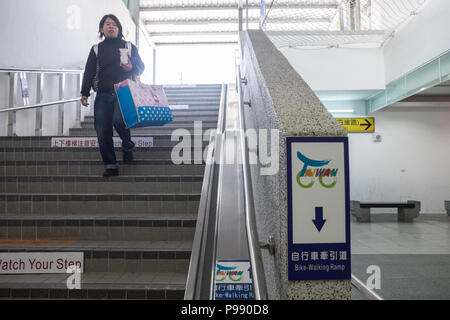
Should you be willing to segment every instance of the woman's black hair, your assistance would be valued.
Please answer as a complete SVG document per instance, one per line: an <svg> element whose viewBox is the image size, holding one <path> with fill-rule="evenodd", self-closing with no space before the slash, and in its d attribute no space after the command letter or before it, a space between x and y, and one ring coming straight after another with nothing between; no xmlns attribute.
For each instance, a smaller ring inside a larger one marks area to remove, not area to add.
<svg viewBox="0 0 450 320"><path fill-rule="evenodd" d="M101 20L99 24L99 37L102 38L105 36L102 31L101 31L107 19L109 18L113 20L117 26L119 30L118 37L120 39L124 38L123 33L123 29L121 24L119 20L115 15L111 14L106 14Z"/></svg>

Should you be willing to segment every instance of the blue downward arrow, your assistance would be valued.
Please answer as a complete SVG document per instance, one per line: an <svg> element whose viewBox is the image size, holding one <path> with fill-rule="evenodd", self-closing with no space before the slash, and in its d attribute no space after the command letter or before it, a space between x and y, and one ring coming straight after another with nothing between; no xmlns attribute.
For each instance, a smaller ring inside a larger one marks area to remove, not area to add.
<svg viewBox="0 0 450 320"><path fill-rule="evenodd" d="M319 232L321 231L326 221L326 220L323 219L323 207L315 207L315 218L316 219L312 220L318 231Z"/></svg>

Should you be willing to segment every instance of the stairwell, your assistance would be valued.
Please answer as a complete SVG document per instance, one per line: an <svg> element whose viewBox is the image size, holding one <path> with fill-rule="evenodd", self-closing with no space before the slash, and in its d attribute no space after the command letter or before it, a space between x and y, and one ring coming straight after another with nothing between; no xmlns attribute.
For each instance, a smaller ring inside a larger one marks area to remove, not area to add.
<svg viewBox="0 0 450 320"><path fill-rule="evenodd" d="M134 154L135 162L130 165L123 165L120 147L116 149L120 176L111 178L102 178L103 167L98 148L51 148L51 137L0 137L0 253L13 252L84 252L84 271L81 275L81 289L68 290L67 279L71 274L2 274L0 261L0 299L183 299L196 223L196 219L203 178L204 164L187 164L175 165L171 159L172 148L180 142L171 140L172 130L183 128L193 132L195 121L202 121L202 130L216 128L221 94L221 85L165 87L170 105L189 105L188 109L173 110L174 121L162 127L132 129L132 137L152 136L154 140L154 147L137 148ZM80 128L70 129L70 137L96 137L93 127L93 117L86 117ZM202 149L209 143L204 141Z"/></svg>

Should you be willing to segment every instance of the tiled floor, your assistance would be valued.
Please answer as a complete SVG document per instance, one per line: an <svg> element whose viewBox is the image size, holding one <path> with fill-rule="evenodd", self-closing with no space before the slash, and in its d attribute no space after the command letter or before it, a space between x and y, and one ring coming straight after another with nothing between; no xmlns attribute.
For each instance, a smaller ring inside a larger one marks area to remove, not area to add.
<svg viewBox="0 0 450 320"><path fill-rule="evenodd" d="M352 221L351 225L352 253L352 273L358 277L361 281L366 282L372 274L367 272L367 268L372 265L379 266L381 273L381 288L373 290L385 299L450 299L450 218L445 214L423 214L412 223L397 223L395 214L377 214L372 216L372 223L359 223ZM353 300L361 298L356 292L352 294Z"/></svg>

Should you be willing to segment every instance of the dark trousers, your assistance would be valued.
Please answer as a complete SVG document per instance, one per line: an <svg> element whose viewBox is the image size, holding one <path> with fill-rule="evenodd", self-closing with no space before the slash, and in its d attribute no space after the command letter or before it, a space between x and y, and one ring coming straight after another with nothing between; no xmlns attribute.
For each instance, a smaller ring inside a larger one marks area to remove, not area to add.
<svg viewBox="0 0 450 320"><path fill-rule="evenodd" d="M113 139L113 127L114 127L122 141L122 149L127 152L132 151L135 145L131 140L131 134L130 129L126 129L121 113L116 95L114 94L101 93L99 92L96 97L94 105L94 124L97 135L100 152L106 169L115 169L119 167L115 155Z"/></svg>

